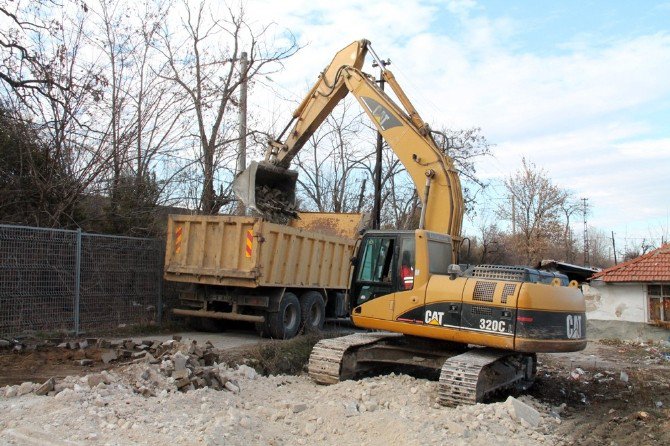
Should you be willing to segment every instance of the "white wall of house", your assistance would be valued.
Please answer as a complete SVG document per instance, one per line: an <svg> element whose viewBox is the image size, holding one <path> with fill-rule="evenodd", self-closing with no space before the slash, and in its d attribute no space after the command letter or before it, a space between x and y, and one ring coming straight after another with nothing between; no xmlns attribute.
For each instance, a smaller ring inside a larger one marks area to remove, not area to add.
<svg viewBox="0 0 670 446"><path fill-rule="evenodd" d="M617 320L635 322L647 322L648 314L646 292L646 286L641 283L606 283L600 280L593 280L590 285L586 284L582 287L586 302L587 319L602 320Z"/></svg>

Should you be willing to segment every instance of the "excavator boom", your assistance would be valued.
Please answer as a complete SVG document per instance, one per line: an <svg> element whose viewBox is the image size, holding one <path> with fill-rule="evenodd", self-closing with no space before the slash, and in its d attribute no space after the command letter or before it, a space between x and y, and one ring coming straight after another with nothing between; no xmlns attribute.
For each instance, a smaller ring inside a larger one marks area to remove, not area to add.
<svg viewBox="0 0 670 446"><path fill-rule="evenodd" d="M457 257L463 213L463 200L460 182L452 160L436 144L431 135L429 126L424 122L401 88L390 70L384 68L382 74L402 105L398 105L380 88L372 77L361 71L366 55L371 48L368 40L358 40L338 52L331 63L320 75L316 83L293 114L292 127L284 142L271 140L263 162L251 164L235 181L234 189L239 198L249 207L262 211L269 206L262 199L269 195L275 198L280 197L290 204L295 198L295 185L297 174L289 170L290 162L340 101L349 93L353 95L404 166L414 183L423 204L420 228L453 236L454 244L453 262Z"/></svg>

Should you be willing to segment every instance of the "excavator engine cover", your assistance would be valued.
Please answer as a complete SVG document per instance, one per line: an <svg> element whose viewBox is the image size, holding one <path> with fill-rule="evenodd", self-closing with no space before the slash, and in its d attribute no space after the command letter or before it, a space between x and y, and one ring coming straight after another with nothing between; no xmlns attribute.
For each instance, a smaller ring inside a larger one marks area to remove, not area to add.
<svg viewBox="0 0 670 446"><path fill-rule="evenodd" d="M267 162L258 162L252 161L248 168L235 178L233 185L234 192L244 205L261 213L294 214L297 176L297 172L279 167Z"/></svg>

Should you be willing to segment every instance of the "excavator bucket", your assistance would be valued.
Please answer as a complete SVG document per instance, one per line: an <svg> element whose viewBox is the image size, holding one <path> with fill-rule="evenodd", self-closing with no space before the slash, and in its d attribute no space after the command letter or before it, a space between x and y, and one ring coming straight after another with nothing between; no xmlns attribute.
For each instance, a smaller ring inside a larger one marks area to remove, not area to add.
<svg viewBox="0 0 670 446"><path fill-rule="evenodd" d="M263 214L277 214L294 216L296 188L298 173L294 171L276 166L267 162L254 162L250 163L249 167L235 178L233 185L234 192L244 205Z"/></svg>

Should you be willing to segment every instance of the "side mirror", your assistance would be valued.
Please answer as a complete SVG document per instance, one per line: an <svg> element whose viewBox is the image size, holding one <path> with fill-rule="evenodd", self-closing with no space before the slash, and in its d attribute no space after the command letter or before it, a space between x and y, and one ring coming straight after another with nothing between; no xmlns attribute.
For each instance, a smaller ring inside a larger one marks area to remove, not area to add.
<svg viewBox="0 0 670 446"><path fill-rule="evenodd" d="M458 275L459 277L462 272L461 267L457 264L450 264L447 269L447 272L449 276L450 280L455 280Z"/></svg>

